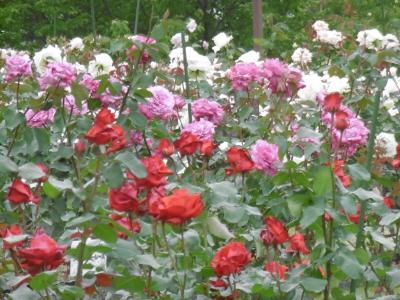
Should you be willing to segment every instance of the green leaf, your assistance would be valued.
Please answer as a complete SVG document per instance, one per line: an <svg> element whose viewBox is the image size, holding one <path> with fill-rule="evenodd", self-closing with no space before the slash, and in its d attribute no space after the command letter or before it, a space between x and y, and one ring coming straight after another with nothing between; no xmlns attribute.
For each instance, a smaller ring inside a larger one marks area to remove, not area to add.
<svg viewBox="0 0 400 300"><path fill-rule="evenodd" d="M156 260L154 256L149 254L142 254L144 255L139 255L136 257L139 264L143 265L147 265L152 267L153 269L157 269L161 266Z"/></svg>
<svg viewBox="0 0 400 300"><path fill-rule="evenodd" d="M227 205L225 206L224 207L224 218L227 222L232 223L238 223L242 218L245 215L246 211L244 207L235 205Z"/></svg>
<svg viewBox="0 0 400 300"><path fill-rule="evenodd" d="M40 178L46 175L38 165L29 162L29 163L23 165L19 167L19 176L23 178L28 180L32 180Z"/></svg>
<svg viewBox="0 0 400 300"><path fill-rule="evenodd" d="M0 172L4 173L5 172L16 172L18 171L18 167L12 160L5 156L0 156Z"/></svg>
<svg viewBox="0 0 400 300"><path fill-rule="evenodd" d="M358 189L350 193L354 195L361 200L366 200L370 199L378 201L383 201L383 197L380 195L372 191L368 191L364 189L360 188L358 188Z"/></svg>
<svg viewBox="0 0 400 300"><path fill-rule="evenodd" d="M323 195L327 193L332 192L332 184L331 171L329 167L321 167L316 174L315 173L314 180L313 189L316 195Z"/></svg>
<svg viewBox="0 0 400 300"><path fill-rule="evenodd" d="M385 214L382 219L381 219L379 224L383 226L386 226L391 224L399 219L400 219L400 212L395 213L393 212L389 212Z"/></svg>
<svg viewBox="0 0 400 300"><path fill-rule="evenodd" d="M76 105L80 108L83 100L87 99L88 95L88 91L81 85L77 82L73 81L71 85L71 92L74 97L75 97L75 101Z"/></svg>
<svg viewBox="0 0 400 300"><path fill-rule="evenodd" d="M94 219L96 217L92 214L88 214L90 213L83 215L79 217L73 219L69 221L66 225L66 227L73 227L79 225L83 223L85 223Z"/></svg>
<svg viewBox="0 0 400 300"><path fill-rule="evenodd" d="M105 179L107 183L111 188L115 188L120 187L124 180L124 176L122 171L120 165L115 163L112 163L106 167L102 172L102 174Z"/></svg>
<svg viewBox="0 0 400 300"><path fill-rule="evenodd" d="M125 165L136 177L140 178L144 178L148 175L147 174L146 170L143 165L133 153L128 152L124 152L117 155L116 159Z"/></svg>
<svg viewBox="0 0 400 300"><path fill-rule="evenodd" d="M116 242L118 238L117 233L116 233L114 228L109 224L100 224L96 225L93 232L94 236L108 243L114 243Z"/></svg>
<svg viewBox="0 0 400 300"><path fill-rule="evenodd" d="M53 199L57 197L60 193L60 191L53 186L47 181L43 183L43 192L49 197Z"/></svg>
<svg viewBox="0 0 400 300"><path fill-rule="evenodd" d="M368 230L368 229L366 230L370 232L372 238L377 242L381 244L390 250L394 250L395 246L395 243L393 242L394 241L383 236L380 232L376 231Z"/></svg>
<svg viewBox="0 0 400 300"><path fill-rule="evenodd" d="M227 200L234 201L237 195L237 190L233 183L228 181L221 181L223 182L209 183L208 185L211 189L213 193L216 197L217 202Z"/></svg>
<svg viewBox="0 0 400 300"><path fill-rule="evenodd" d="M389 276L390 282L390 288L393 289L399 286L400 284L400 271L399 269L395 269L390 271L389 270L386 274Z"/></svg>
<svg viewBox="0 0 400 300"><path fill-rule="evenodd" d="M59 190L73 189L73 185L70 179L66 178L68 179L63 180L59 180L52 176L51 175L48 179L48 182L55 188Z"/></svg>
<svg viewBox="0 0 400 300"><path fill-rule="evenodd" d="M369 181L371 178L371 176L367 169L362 165L357 163L356 164L348 165L349 171L352 179L362 181Z"/></svg>
<svg viewBox="0 0 400 300"><path fill-rule="evenodd" d="M308 278L304 278L301 282L302 287L303 286L305 290L312 292L317 293L321 292L325 287L327 283L327 281L322 279L307 277Z"/></svg>
<svg viewBox="0 0 400 300"><path fill-rule="evenodd" d="M29 282L31 288L38 291L43 290L49 287L52 283L56 281L58 275L57 271L48 271L39 274L31 278Z"/></svg>
<svg viewBox="0 0 400 300"><path fill-rule="evenodd" d="M143 279L141 277L137 276L126 275L124 276L114 276L112 280L112 284L115 289L121 289L133 292L137 292L142 293L145 287L145 283Z"/></svg>
<svg viewBox="0 0 400 300"><path fill-rule="evenodd" d="M319 206L308 206L310 207L306 207L303 211L303 215L300 221L300 225L303 229L306 228L315 222L319 217L323 215L324 211L323 207Z"/></svg>
<svg viewBox="0 0 400 300"><path fill-rule="evenodd" d="M212 216L207 219L206 222L207 225L210 233L219 238L227 240L233 238L234 238L234 236L229 230L226 225L221 222L217 216Z"/></svg>
<svg viewBox="0 0 400 300"><path fill-rule="evenodd" d="M354 279L360 279L364 270L363 266L359 263L356 257L350 251L346 249L342 249L342 250L337 252L337 254L334 259L337 266L347 275L351 278Z"/></svg>

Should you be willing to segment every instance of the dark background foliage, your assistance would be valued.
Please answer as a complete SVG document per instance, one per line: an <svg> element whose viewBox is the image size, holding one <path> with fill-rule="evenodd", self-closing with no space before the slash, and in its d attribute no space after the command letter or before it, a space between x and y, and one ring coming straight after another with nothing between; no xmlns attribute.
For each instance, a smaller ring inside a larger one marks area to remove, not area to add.
<svg viewBox="0 0 400 300"><path fill-rule="evenodd" d="M323 19L329 22L334 29L341 30L345 28L357 30L369 27L377 27L384 32L398 33L400 26L400 6L397 0L273 0L263 0L264 18L264 35L263 48L269 51L271 55L280 55L292 46L293 42L301 42L306 34L310 34L310 25L317 19ZM92 34L93 30L91 15L91 0L0 0L0 47L11 47L21 49L33 49L42 47L48 38L56 36L63 36L70 38ZM176 25L190 17L195 18L200 27L196 34L199 39L209 41L218 32L225 31L233 34L237 45L246 48L250 48L252 44L252 1L248 0L141 0L140 5L138 32L144 33L148 31L150 18L153 25L167 13ZM111 24L113 20L125 21L132 32L134 28L136 4L137 0L93 0L96 28L97 33L103 35L110 35L112 28Z"/></svg>

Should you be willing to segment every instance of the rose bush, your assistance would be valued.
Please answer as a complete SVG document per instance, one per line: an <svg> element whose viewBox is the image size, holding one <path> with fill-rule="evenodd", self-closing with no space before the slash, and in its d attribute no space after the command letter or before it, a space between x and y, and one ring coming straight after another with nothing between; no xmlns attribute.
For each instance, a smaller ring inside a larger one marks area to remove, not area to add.
<svg viewBox="0 0 400 300"><path fill-rule="evenodd" d="M35 53L11 52L0 61L0 129L1 235L3 239L0 290L4 298L93 299L355 299L394 297L400 292L399 247L400 222L398 173L400 153L397 143L400 126L397 100L400 93L400 75L395 66L400 65L399 42L395 36L371 30L361 31L357 36L332 30L323 20L312 23L313 38L294 51L291 62L276 58L268 58L254 51L240 53L233 45L232 37L224 33L215 36L211 53L190 39L195 25L172 32L171 24L164 20L146 35L74 40L78 46L50 45Z"/></svg>

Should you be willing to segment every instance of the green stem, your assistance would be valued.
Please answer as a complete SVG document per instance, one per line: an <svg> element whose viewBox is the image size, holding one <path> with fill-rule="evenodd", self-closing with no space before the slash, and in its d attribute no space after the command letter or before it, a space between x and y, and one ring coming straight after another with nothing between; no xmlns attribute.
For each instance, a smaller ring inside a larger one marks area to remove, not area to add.
<svg viewBox="0 0 400 300"><path fill-rule="evenodd" d="M134 35L138 34L137 33L138 24L139 18L140 4L140 0L136 0L136 9L135 13L134 30Z"/></svg>
<svg viewBox="0 0 400 300"><path fill-rule="evenodd" d="M184 32L182 32L181 35L182 44L183 56L184 75L185 81L185 87L186 97L188 98L190 97L189 90L189 81L188 66L186 49L185 36ZM188 103L188 113L189 123L192 123L192 112L191 103Z"/></svg>
<svg viewBox="0 0 400 300"><path fill-rule="evenodd" d="M183 300L186 298L184 297L186 282L187 278L187 274L186 269L187 269L186 260L186 253L184 235L184 229L182 225L181 228L181 242L183 254L184 275L180 291L181 300Z"/></svg>

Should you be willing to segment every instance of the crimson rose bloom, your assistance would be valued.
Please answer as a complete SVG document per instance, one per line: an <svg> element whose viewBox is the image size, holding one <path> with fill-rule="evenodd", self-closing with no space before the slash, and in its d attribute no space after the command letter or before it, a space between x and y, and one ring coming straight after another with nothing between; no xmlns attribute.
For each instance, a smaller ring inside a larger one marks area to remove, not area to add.
<svg viewBox="0 0 400 300"><path fill-rule="evenodd" d="M205 156L210 156L212 155L214 151L217 146L217 145L212 142L214 141L204 141L201 146L200 149L200 153Z"/></svg>
<svg viewBox="0 0 400 300"><path fill-rule="evenodd" d="M349 127L349 125L348 114L344 111L337 111L335 114L335 128L341 131L342 131Z"/></svg>
<svg viewBox="0 0 400 300"><path fill-rule="evenodd" d="M247 250L244 244L240 242L233 241L218 250L211 262L211 266L218 277L224 276L224 275L228 276L231 274L240 272L242 268L251 262L251 254Z"/></svg>
<svg viewBox="0 0 400 300"><path fill-rule="evenodd" d="M231 166L230 168L225 169L225 172L228 177L234 173L242 173L250 171L254 168L254 164L251 158L249 153L246 149L242 149L238 147L234 146L227 151L227 158Z"/></svg>
<svg viewBox="0 0 400 300"><path fill-rule="evenodd" d="M27 270L29 274L34 275L40 272L57 268L64 260L64 254L66 246L59 245L50 237L44 233L37 233L32 239L28 248L20 249L18 252L18 254L21 259L21 265L23 269Z"/></svg>
<svg viewBox="0 0 400 300"><path fill-rule="evenodd" d="M280 280L281 279L285 279L285 273L288 269L288 267L275 261L271 261L271 262L266 263L264 267L264 270L273 274L279 275Z"/></svg>
<svg viewBox="0 0 400 300"><path fill-rule="evenodd" d="M125 212L135 212L138 210L139 204L137 197L138 193L137 187L133 183L129 182L125 182L121 187L110 190L109 195L109 200L110 208L118 211Z"/></svg>
<svg viewBox="0 0 400 300"><path fill-rule="evenodd" d="M113 113L106 108L104 106L96 116L95 121L92 127L88 131L85 136L89 141L98 145L110 144L107 149L107 153L111 153L119 150L125 147L126 143L126 139L124 130L117 124L113 124L115 117Z"/></svg>
<svg viewBox="0 0 400 300"><path fill-rule="evenodd" d="M167 180L165 176L172 174L172 171L168 168L160 157L156 156L152 156L148 157L144 157L141 161L145 168L147 172L147 176L144 178L138 178L128 172L128 177L135 179L136 183L139 187L150 188L161 186L167 184Z"/></svg>
<svg viewBox="0 0 400 300"><path fill-rule="evenodd" d="M165 138L161 138L160 140L158 149L161 154L167 157L171 156L174 152L174 145L168 140L170 139Z"/></svg>
<svg viewBox="0 0 400 300"><path fill-rule="evenodd" d="M304 236L302 233L296 233L290 237L289 242L289 246L286 250L286 252L299 252L305 255L308 255L310 252L305 243Z"/></svg>
<svg viewBox="0 0 400 300"><path fill-rule="evenodd" d="M261 231L260 236L264 243L265 244L267 245L271 244L275 245L282 244L288 241L289 237L288 233L283 223L271 216L267 216L264 221L266 225L266 228Z"/></svg>
<svg viewBox="0 0 400 300"><path fill-rule="evenodd" d="M165 222L172 224L181 224L192 218L193 218L201 214L204 208L203 202L199 193L189 194L189 191L186 189L174 189L171 195L163 197L159 200L157 210L158 210L158 214L157 218Z"/></svg>
<svg viewBox="0 0 400 300"><path fill-rule="evenodd" d="M393 209L396 205L395 201L391 198L389 197L384 197L383 201L386 206L390 209Z"/></svg>
<svg viewBox="0 0 400 300"><path fill-rule="evenodd" d="M177 139L174 143L175 148L182 154L180 155L191 155L195 153L199 148L201 144L201 143L197 137L198 136L196 136L189 132L183 132L178 140Z"/></svg>
<svg viewBox="0 0 400 300"><path fill-rule="evenodd" d="M5 229L5 231L1 233L1 237L4 238L12 237L13 236L22 235L23 232L18 224L14 224ZM5 250L8 249L15 247L19 247L23 245L24 244L24 240L22 240L18 242L10 243L4 240L3 243L3 247Z"/></svg>
<svg viewBox="0 0 400 300"><path fill-rule="evenodd" d="M8 196L8 200L14 204L24 203L28 202L32 202L36 204L38 204L40 200L31 190L29 186L21 181L20 179L15 179L9 189Z"/></svg>
<svg viewBox="0 0 400 300"><path fill-rule="evenodd" d="M343 97L337 92L333 93L332 93L325 96L323 105L325 110L329 112L333 112L337 111L340 107Z"/></svg>

